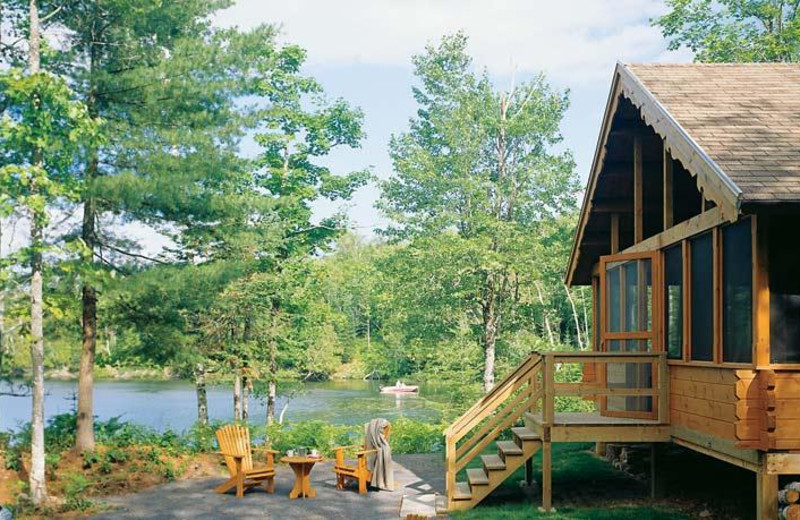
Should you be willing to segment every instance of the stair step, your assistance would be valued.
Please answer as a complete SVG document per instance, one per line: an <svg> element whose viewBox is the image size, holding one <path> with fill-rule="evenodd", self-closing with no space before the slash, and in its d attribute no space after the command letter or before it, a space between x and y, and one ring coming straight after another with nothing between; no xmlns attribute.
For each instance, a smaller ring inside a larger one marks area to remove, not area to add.
<svg viewBox="0 0 800 520"><path fill-rule="evenodd" d="M501 459L499 455L493 454L488 455L481 455L481 459L485 468L490 471L501 470L506 470L506 465L503 459Z"/></svg>
<svg viewBox="0 0 800 520"><path fill-rule="evenodd" d="M470 485L466 482L457 482L455 488L453 499L456 500L471 500L472 496Z"/></svg>
<svg viewBox="0 0 800 520"><path fill-rule="evenodd" d="M498 441L496 444L501 453L502 452L503 456L519 456L523 455L523 451L515 442L511 441Z"/></svg>
<svg viewBox="0 0 800 520"><path fill-rule="evenodd" d="M487 475L483 469L479 468L468 468L467 471L467 475L470 486L483 485L489 485L489 479Z"/></svg>
<svg viewBox="0 0 800 520"><path fill-rule="evenodd" d="M514 427L510 429L514 435L518 438L523 441L531 441L540 439L539 435L534 431L526 427Z"/></svg>

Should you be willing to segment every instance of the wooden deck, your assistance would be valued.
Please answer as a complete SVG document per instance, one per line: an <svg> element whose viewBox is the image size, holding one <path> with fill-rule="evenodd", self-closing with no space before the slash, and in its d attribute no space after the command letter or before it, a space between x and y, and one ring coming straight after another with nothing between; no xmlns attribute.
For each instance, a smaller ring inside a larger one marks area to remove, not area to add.
<svg viewBox="0 0 800 520"><path fill-rule="evenodd" d="M598 412L591 413L575 412L559 412L554 414L553 422L550 428L550 442L581 442L585 441L614 442L665 442L670 440L670 426L655 420L603 416ZM545 439L545 422L541 413L534 414L526 412L525 417L526 426L535 431Z"/></svg>

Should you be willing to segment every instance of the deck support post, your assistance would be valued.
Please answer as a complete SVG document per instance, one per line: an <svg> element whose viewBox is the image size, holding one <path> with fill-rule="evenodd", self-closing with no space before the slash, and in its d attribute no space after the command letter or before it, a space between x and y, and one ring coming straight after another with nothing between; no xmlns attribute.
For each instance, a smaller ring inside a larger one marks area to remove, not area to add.
<svg viewBox="0 0 800 520"><path fill-rule="evenodd" d="M595 454L600 457L604 457L606 456L607 446L607 442L597 441L595 447Z"/></svg>
<svg viewBox="0 0 800 520"><path fill-rule="evenodd" d="M533 461L531 456L525 461L525 481L527 486L531 486L534 482L533 473Z"/></svg>
<svg viewBox="0 0 800 520"><path fill-rule="evenodd" d="M777 474L769 474L767 470L767 457L762 455L762 461L761 466L756 473L757 499L757 503L756 520L773 520L778 518L778 492L779 490Z"/></svg>
<svg viewBox="0 0 800 520"><path fill-rule="evenodd" d="M544 512L550 512L554 511L552 505L552 443L548 440L544 440L542 444L542 505L541 510Z"/></svg>
<svg viewBox="0 0 800 520"><path fill-rule="evenodd" d="M660 469L661 457L661 450L663 449L663 445L656 443L651 443L651 451L650 458L651 468L650 494L653 499L664 497L664 481L659 474L660 471L663 475L663 471Z"/></svg>

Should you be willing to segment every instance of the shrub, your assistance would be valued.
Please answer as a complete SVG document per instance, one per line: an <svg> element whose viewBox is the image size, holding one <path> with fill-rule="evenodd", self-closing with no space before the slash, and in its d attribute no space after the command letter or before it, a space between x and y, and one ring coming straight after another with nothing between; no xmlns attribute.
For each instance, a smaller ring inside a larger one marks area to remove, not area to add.
<svg viewBox="0 0 800 520"><path fill-rule="evenodd" d="M319 420L312 420L293 423L273 424L266 428L266 438L271 447L282 452L299 447L313 448L328 456L333 455L333 447L363 443L363 432L360 426L335 425Z"/></svg>
<svg viewBox="0 0 800 520"><path fill-rule="evenodd" d="M64 476L65 483L64 486L65 500L63 509L66 511L86 511L94 506L93 502L85 497L85 491L92 486L91 480L82 474L71 473Z"/></svg>
<svg viewBox="0 0 800 520"><path fill-rule="evenodd" d="M420 421L413 420L401 417L393 421L391 430L390 443L393 453L401 454L406 453L427 453L443 451L444 447L443 438L443 432L446 426L442 424L432 424Z"/></svg>
<svg viewBox="0 0 800 520"><path fill-rule="evenodd" d="M334 447L339 446L361 445L364 441L364 432L363 425L333 425L323 421L314 420L293 423L273 424L266 429L266 438L271 447L282 452L300 447L315 448L325 455L332 456ZM401 417L393 420L390 438L390 444L394 454L439 452L443 450L443 424L432 424Z"/></svg>

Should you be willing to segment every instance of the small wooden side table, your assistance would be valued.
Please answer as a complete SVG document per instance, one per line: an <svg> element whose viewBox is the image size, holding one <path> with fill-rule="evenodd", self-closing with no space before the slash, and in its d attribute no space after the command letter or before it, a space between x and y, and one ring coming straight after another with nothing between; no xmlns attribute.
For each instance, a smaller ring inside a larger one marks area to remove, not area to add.
<svg viewBox="0 0 800 520"><path fill-rule="evenodd" d="M285 456L280 460L290 465L295 475L295 481L294 486L289 495L289 499L295 499L300 497L305 498L316 498L316 493L315 489L311 487L310 480L310 472L315 464L322 461L323 457L295 456Z"/></svg>

